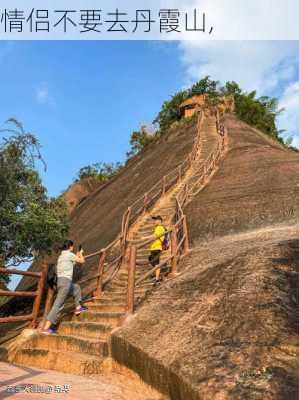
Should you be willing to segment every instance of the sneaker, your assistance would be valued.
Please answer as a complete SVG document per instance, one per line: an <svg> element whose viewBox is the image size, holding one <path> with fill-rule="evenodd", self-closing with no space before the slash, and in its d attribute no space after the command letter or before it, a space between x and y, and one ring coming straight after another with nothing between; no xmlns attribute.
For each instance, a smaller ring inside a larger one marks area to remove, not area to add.
<svg viewBox="0 0 299 400"><path fill-rule="evenodd" d="M81 312L87 311L87 307L81 306L75 309L75 315L77 315L77 316L81 314Z"/></svg>
<svg viewBox="0 0 299 400"><path fill-rule="evenodd" d="M51 335L57 335L57 331L51 328L47 329L43 329L41 332L42 334Z"/></svg>

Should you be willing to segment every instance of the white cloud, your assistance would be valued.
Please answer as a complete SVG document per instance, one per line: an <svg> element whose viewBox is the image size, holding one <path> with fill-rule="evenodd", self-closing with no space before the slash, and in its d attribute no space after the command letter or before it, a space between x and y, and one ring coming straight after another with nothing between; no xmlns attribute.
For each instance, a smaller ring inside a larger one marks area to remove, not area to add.
<svg viewBox="0 0 299 400"><path fill-rule="evenodd" d="M299 47L297 42L253 41L184 41L179 44L181 51L181 59L186 68L186 85L195 80L201 79L204 75L209 75L213 78L224 82L228 80L235 80L246 90L257 90L262 94L274 91L283 83L293 78L299 63Z"/></svg>
<svg viewBox="0 0 299 400"><path fill-rule="evenodd" d="M298 79L299 61L299 49L298 42L284 41L206 41L202 42L196 41L186 41L178 44L181 51L181 60L186 70L185 87L207 75L223 83L229 80L235 80L245 91L257 90L258 95L268 95L278 97L280 101L280 106L287 110L278 119L279 128L287 131L285 136L294 135L293 144L299 147L299 83Z"/></svg>
<svg viewBox="0 0 299 400"><path fill-rule="evenodd" d="M53 96L50 96L48 85L47 83L41 83L36 89L35 96L38 103L42 105L48 104L50 105L54 105L54 101L52 97Z"/></svg>
<svg viewBox="0 0 299 400"><path fill-rule="evenodd" d="M281 128L286 130L286 136L293 136L293 145L299 148L299 112L298 114L299 106L299 80L289 84L286 88L280 100L280 105L287 110L283 113L282 113L279 119L279 124Z"/></svg>
<svg viewBox="0 0 299 400"><path fill-rule="evenodd" d="M39 103L44 104L48 101L49 95L48 89L46 88L41 88L37 90L37 99Z"/></svg>
<svg viewBox="0 0 299 400"><path fill-rule="evenodd" d="M298 40L298 19L299 5L298 0L287 0L274 2L273 0L252 0L248 1L232 0L160 0L161 4L161 8L177 8L186 11L191 12L195 9L206 13L207 32L211 26L214 28L212 35L203 35L197 32L189 32L185 33L185 39L189 39L199 40L199 34L201 39L216 40Z"/></svg>

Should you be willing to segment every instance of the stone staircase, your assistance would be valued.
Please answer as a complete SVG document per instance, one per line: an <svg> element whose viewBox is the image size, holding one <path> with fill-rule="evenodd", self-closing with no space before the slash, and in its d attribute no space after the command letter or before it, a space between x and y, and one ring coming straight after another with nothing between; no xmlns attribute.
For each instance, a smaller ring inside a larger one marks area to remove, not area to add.
<svg viewBox="0 0 299 400"><path fill-rule="evenodd" d="M22 350L18 350L11 361L16 363L82 375L94 375L109 370L111 364L109 357L109 338L113 330L122 324L125 316L127 280L127 266L124 262L115 279L108 285L100 298L95 298L87 303L88 310L79 316L69 316L61 322L58 331L59 335L49 336L37 333L23 344ZM201 133L202 146L200 153L194 163L183 179L167 194L158 202L151 212L151 215L161 215L166 227L170 226L176 208L175 197L181 188L190 180L217 146L218 139L214 117L205 117ZM129 238L140 240L153 233L153 224L150 215L143 215L129 231ZM138 251L137 263L144 264L136 267L136 280L150 269L147 261L149 250L145 248ZM151 291L155 290L152 278L148 279L135 289L135 300L137 304ZM163 252L161 262L167 257L167 252Z"/></svg>

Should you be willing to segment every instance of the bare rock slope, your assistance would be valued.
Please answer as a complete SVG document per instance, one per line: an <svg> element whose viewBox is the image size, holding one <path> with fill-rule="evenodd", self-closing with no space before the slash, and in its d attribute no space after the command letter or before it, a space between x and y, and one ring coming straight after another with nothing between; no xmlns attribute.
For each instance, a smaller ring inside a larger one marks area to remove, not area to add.
<svg viewBox="0 0 299 400"><path fill-rule="evenodd" d="M112 339L112 354L119 362L138 372L143 379L174 399L184 400L201 399L264 399L299 399L299 226L295 218L298 214L299 155L282 147L230 115L225 121L229 134L229 150L218 171L207 187L192 200L186 209L193 246L193 251L181 266L180 275L159 288L138 311L132 321L115 332Z"/></svg>

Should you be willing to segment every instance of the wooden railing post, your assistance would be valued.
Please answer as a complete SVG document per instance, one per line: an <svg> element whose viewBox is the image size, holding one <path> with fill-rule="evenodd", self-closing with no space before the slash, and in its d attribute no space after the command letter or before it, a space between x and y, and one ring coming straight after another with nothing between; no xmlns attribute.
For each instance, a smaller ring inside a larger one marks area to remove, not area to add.
<svg viewBox="0 0 299 400"><path fill-rule="evenodd" d="M180 182L182 179L182 165L180 165L179 168L179 173L178 178Z"/></svg>
<svg viewBox="0 0 299 400"><path fill-rule="evenodd" d="M176 275L177 271L177 233L176 228L174 225L171 232L171 254L172 258L171 263L171 275L174 276Z"/></svg>
<svg viewBox="0 0 299 400"><path fill-rule="evenodd" d="M100 255L98 270L98 273L99 275L97 279L97 285L96 289L94 293L94 297L100 297L102 293L103 277L104 269L104 265L106 256L106 252L104 250Z"/></svg>
<svg viewBox="0 0 299 400"><path fill-rule="evenodd" d="M143 212L145 213L147 209L148 199L148 193L145 193L144 195L144 199Z"/></svg>
<svg viewBox="0 0 299 400"><path fill-rule="evenodd" d="M132 209L130 208L132 207L128 207L126 219L123 233L123 237L122 239L125 244L126 244L127 236L130 223L130 218Z"/></svg>
<svg viewBox="0 0 299 400"><path fill-rule="evenodd" d="M186 216L184 216L183 221L183 233L185 237L184 244L184 253L185 255L189 253L190 249L189 248L189 237L187 223Z"/></svg>
<svg viewBox="0 0 299 400"><path fill-rule="evenodd" d="M166 191L166 176L163 176L162 183L162 195L165 195Z"/></svg>
<svg viewBox="0 0 299 400"><path fill-rule="evenodd" d="M127 314L132 314L134 311L134 301L135 281L136 261L137 247L133 244L130 249L130 259L128 265L128 274L127 295Z"/></svg>
<svg viewBox="0 0 299 400"><path fill-rule="evenodd" d="M40 310L40 306L42 298L44 291L45 284L49 266L47 265L49 264L43 264L42 267L41 276L38 282L37 292L37 296L36 296L33 304L32 315L32 319L31 326L33 329L36 328L37 324L38 315Z"/></svg>
<svg viewBox="0 0 299 400"><path fill-rule="evenodd" d="M49 287L48 288L45 305L43 317L41 324L41 328L43 328L43 325L47 318L47 316L49 313L53 305L54 301L55 290L53 288Z"/></svg>

